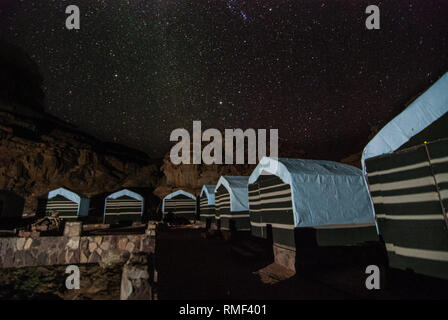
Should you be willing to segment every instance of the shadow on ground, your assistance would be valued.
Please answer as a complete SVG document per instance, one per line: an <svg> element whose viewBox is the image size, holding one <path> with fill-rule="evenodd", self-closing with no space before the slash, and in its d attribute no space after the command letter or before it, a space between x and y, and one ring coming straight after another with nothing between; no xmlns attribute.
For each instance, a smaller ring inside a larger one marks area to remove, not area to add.
<svg viewBox="0 0 448 320"><path fill-rule="evenodd" d="M268 245L263 245L255 238L226 241L219 237L204 237L205 230L180 227L161 230L158 234L156 253L159 276L159 299L168 300L237 299L235 300L268 299L293 300L308 299L446 299L447 282L439 279L432 279L399 270L390 270L381 273L381 290L366 290L365 281L368 276L365 272L366 266L360 264L341 267L323 268L316 267L296 274L273 262L272 247Z"/></svg>
<svg viewBox="0 0 448 320"><path fill-rule="evenodd" d="M303 299L346 299L355 298L355 296L345 293L304 277L295 276L288 270L273 263L272 252L272 247L267 246L264 248L265 252L257 254L258 258L238 254L241 250L232 250L236 245L244 247L245 246L231 241L225 241L219 237L203 238L204 229L173 228L158 233L156 254L159 274L159 299L167 299L171 300L186 299Z"/></svg>

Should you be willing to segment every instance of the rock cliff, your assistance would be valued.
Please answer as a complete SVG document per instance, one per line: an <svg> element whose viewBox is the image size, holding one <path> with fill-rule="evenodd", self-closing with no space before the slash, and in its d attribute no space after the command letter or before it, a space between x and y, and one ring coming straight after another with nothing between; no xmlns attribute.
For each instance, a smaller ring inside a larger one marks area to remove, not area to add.
<svg viewBox="0 0 448 320"><path fill-rule="evenodd" d="M0 104L0 190L12 191L25 199L25 215L33 214L37 205L37 198L58 187L64 187L88 197L101 193L109 193L123 187L132 187L154 189L159 181L159 164L149 158L142 152L119 145L104 143L67 125L48 115L27 110L28 114L18 106L13 107Z"/></svg>

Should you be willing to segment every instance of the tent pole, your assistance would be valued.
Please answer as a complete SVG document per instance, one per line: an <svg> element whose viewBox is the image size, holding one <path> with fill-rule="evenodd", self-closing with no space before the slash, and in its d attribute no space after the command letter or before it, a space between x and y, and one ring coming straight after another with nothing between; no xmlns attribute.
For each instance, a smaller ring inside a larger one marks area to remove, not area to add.
<svg viewBox="0 0 448 320"><path fill-rule="evenodd" d="M442 211L442 214L444 218L445 223L448 229L448 219L446 211L444 206L436 178L434 172L433 168L429 151L427 146L427 142L425 140L424 144L425 150L428 158L430 170L433 177L433 178L438 196Z"/></svg>

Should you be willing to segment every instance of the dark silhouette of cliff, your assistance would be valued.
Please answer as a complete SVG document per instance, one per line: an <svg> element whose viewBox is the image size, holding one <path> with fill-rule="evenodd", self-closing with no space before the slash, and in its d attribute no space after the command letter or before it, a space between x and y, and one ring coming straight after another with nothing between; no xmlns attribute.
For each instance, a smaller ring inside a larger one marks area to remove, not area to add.
<svg viewBox="0 0 448 320"><path fill-rule="evenodd" d="M57 118L44 112L44 94L42 90L42 77L37 66L23 50L15 46L0 41L0 190L15 193L25 199L24 214L36 213L39 199L52 189L64 187L88 197L103 193L110 193L123 188L143 188L150 191L156 187L160 176L159 169L160 163L148 157L146 153L122 145L100 141ZM147 207L158 206L158 201L152 201Z"/></svg>
<svg viewBox="0 0 448 320"><path fill-rule="evenodd" d="M42 87L43 83L43 79L40 73L37 65L24 50L16 46L0 40L0 102L13 106L18 105L25 106L40 111L44 111L44 101L45 95Z"/></svg>

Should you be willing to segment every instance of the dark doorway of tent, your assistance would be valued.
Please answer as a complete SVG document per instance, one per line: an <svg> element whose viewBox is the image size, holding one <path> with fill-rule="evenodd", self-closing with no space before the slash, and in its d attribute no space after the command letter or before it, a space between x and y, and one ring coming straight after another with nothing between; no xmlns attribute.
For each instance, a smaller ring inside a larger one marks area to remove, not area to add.
<svg viewBox="0 0 448 320"><path fill-rule="evenodd" d="M17 224L21 220L24 207L24 199L20 196L11 191L5 190L0 190L0 226L7 227L11 227Z"/></svg>

